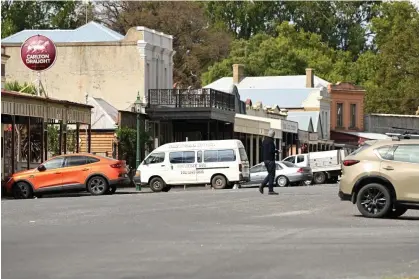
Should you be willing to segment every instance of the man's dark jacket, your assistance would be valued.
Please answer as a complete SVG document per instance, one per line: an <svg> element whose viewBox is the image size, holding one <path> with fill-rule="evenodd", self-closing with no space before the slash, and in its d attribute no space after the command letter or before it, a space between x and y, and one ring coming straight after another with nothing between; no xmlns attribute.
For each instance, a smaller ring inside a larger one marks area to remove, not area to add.
<svg viewBox="0 0 419 279"><path fill-rule="evenodd" d="M269 137L265 137L262 144L263 150L263 160L266 161L275 161L276 148L274 143L273 138Z"/></svg>

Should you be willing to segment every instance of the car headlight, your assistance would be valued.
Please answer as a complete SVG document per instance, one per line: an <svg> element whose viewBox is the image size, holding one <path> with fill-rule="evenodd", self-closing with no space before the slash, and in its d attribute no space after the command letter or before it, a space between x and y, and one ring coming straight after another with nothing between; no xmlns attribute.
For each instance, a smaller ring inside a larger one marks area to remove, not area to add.
<svg viewBox="0 0 419 279"><path fill-rule="evenodd" d="M137 169L135 176L140 176L140 173L142 173L138 170Z"/></svg>

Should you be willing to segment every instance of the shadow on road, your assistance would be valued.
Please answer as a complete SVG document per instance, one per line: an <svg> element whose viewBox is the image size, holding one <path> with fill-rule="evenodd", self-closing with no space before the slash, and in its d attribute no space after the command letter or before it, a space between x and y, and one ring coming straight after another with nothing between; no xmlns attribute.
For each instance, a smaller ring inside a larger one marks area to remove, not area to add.
<svg viewBox="0 0 419 279"><path fill-rule="evenodd" d="M415 221L419 221L419 216L400 216L402 217L394 218L378 218L377 220L383 219L388 220L402 220ZM361 218L367 218L362 215L358 214L355 214L354 217ZM373 218L368 218L371 219L375 219Z"/></svg>

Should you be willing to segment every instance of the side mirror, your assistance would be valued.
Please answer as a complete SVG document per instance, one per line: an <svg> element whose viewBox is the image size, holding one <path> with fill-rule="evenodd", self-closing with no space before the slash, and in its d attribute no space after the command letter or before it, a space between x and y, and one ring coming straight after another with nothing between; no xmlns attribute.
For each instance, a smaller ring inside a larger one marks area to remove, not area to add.
<svg viewBox="0 0 419 279"><path fill-rule="evenodd" d="M42 165L39 165L37 169L39 169L37 170L41 172L46 170L46 167L45 166L41 164Z"/></svg>

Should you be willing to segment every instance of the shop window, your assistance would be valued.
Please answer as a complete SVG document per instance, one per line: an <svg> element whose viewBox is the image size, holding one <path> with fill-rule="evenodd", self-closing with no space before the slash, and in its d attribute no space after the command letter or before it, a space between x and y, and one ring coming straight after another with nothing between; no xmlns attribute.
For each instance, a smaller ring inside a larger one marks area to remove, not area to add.
<svg viewBox="0 0 419 279"><path fill-rule="evenodd" d="M356 121L357 105L355 104L351 104L350 107L350 128L356 128Z"/></svg>
<svg viewBox="0 0 419 279"><path fill-rule="evenodd" d="M337 119L336 117L337 121L336 126L340 128L343 127L343 103L337 103Z"/></svg>

